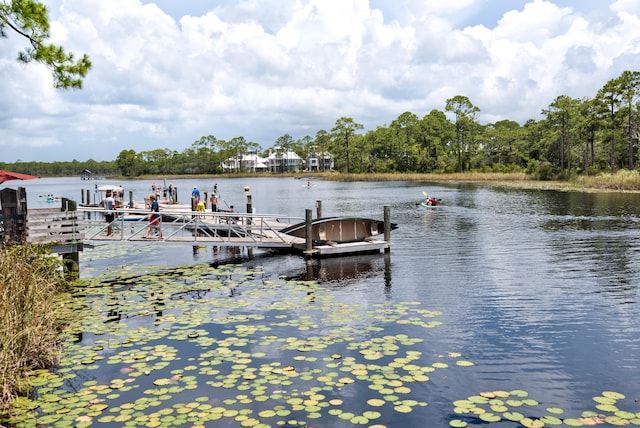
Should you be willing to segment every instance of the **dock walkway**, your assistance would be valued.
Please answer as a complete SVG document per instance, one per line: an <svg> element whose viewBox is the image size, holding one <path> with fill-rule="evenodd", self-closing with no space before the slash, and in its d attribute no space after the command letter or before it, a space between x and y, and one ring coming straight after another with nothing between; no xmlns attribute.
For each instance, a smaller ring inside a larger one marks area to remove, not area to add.
<svg viewBox="0 0 640 428"><path fill-rule="evenodd" d="M196 212L184 207L173 208L168 205L160 211L162 218L162 238L155 234L148 238L144 238L148 224L148 210L137 208L126 208L117 210L117 216L113 224L113 236L106 237L107 224L104 219L105 210L100 208L78 208L85 213L82 228L85 240L96 241L151 241L193 243L214 243L220 246L230 246L254 248L291 249L313 256L333 256L346 254L378 252L389 247L389 242L378 239L373 239L357 242L335 244L315 245L309 252L305 239L280 232L285 227L304 221L303 218L271 214L212 212Z"/></svg>
<svg viewBox="0 0 640 428"><path fill-rule="evenodd" d="M108 225L104 218L105 209L80 207L79 212L85 213L81 225L85 240L102 241L145 241L152 240L166 242L209 242L229 246L263 247L270 248L290 248L297 244L304 244L304 240L278 231L295 222L299 222L304 219L270 214L212 212L196 212L181 208L168 207L160 211L162 238L155 234L148 239L144 239L148 226L148 210L124 208L116 210L116 218L112 224L114 234L107 238L106 233Z"/></svg>

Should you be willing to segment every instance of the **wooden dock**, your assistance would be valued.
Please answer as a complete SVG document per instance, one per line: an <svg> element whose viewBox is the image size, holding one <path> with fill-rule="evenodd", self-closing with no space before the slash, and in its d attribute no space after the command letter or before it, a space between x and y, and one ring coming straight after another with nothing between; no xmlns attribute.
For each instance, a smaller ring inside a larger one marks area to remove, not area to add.
<svg viewBox="0 0 640 428"><path fill-rule="evenodd" d="M311 225L311 210L306 210L306 218L301 218L270 214L214 212L197 212L183 206L164 205L160 211L162 236L152 235L146 239L149 210L144 208L121 208L116 210L116 218L111 224L113 231L112 236L107 236L106 210L98 207L77 207L74 201L62 200L62 208L26 209L26 194L21 187L17 192L8 188L2 191L4 205L0 217L0 237L2 242L18 241L49 245L53 253L62 254L67 269L73 272L79 271L79 252L83 251L84 243L93 241L115 242L151 242L164 243L169 242L199 244L210 243L220 246L289 250L303 254L307 257L332 257L344 255L370 253L390 250L390 237L386 229L384 239L367 239L359 242L320 244L314 244L310 238L305 239L281 232L285 227L304 221ZM385 207L385 224L389 223L388 214L389 207Z"/></svg>
<svg viewBox="0 0 640 428"><path fill-rule="evenodd" d="M137 242L144 241L194 243L213 243L220 246L230 246L256 248L289 249L314 257L335 256L348 254L377 252L390 247L389 240L371 239L360 242L342 243L331 245L313 245L310 250L305 239L287 234L279 231L290 225L305 220L301 218L270 214L214 212L196 212L186 208L173 209L169 205L160 211L162 218L162 238L155 235L144 239L147 229L147 210L125 208L117 210L117 216L112 225L114 231L112 236L106 237L107 224L104 219L105 210L98 208L79 208L79 212L85 213L81 228L84 233L84 239L88 241L130 241Z"/></svg>

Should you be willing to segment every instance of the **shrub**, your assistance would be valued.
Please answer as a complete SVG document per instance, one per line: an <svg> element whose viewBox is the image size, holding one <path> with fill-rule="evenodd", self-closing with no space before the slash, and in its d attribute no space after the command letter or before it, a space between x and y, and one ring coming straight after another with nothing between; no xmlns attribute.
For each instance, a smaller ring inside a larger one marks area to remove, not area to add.
<svg viewBox="0 0 640 428"><path fill-rule="evenodd" d="M0 247L0 332L0 412L5 413L14 397L26 394L30 391L27 375L30 370L52 366L56 361L58 336L60 325L55 299L57 292L65 283L59 259L52 257L44 247L26 244Z"/></svg>

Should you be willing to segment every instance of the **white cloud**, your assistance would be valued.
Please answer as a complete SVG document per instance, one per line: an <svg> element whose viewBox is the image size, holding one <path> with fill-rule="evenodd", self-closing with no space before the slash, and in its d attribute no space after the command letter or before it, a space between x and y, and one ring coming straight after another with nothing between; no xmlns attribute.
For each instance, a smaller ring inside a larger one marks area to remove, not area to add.
<svg viewBox="0 0 640 428"><path fill-rule="evenodd" d="M286 132L297 138L331 128L339 117L352 117L370 130L389 123L407 110L421 117L433 109L443 109L447 98L463 94L481 109L480 121L539 119L539 112L558 95L593 96L604 83L637 64L640 45L640 0L571 0L515 0L509 3L484 0L453 0L448 2L359 0L283 0L275 3L252 0L192 0L187 2L126 0L107 2L96 0L45 0L51 11L52 41L77 54L88 53L93 64L81 91L61 92L53 89L49 71L39 64L21 65L14 60L24 43L15 34L0 43L0 71L5 77L0 84L4 95L0 105L0 161L30 160L115 159L122 149L147 150L164 147L180 151L205 134L227 140L240 135L267 148Z"/></svg>

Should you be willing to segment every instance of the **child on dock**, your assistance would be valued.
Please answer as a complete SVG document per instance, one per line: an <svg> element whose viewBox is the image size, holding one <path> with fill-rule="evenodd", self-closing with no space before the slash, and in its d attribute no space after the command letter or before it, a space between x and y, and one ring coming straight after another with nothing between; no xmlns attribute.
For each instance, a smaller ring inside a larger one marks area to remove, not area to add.
<svg viewBox="0 0 640 428"><path fill-rule="evenodd" d="M161 240L163 238L162 234L161 225L161 218L159 214L159 205L157 201L157 197L153 192L149 197L151 204L151 213L149 216L149 221L147 230L146 235L142 238L149 238L150 232L153 230L155 230Z"/></svg>

